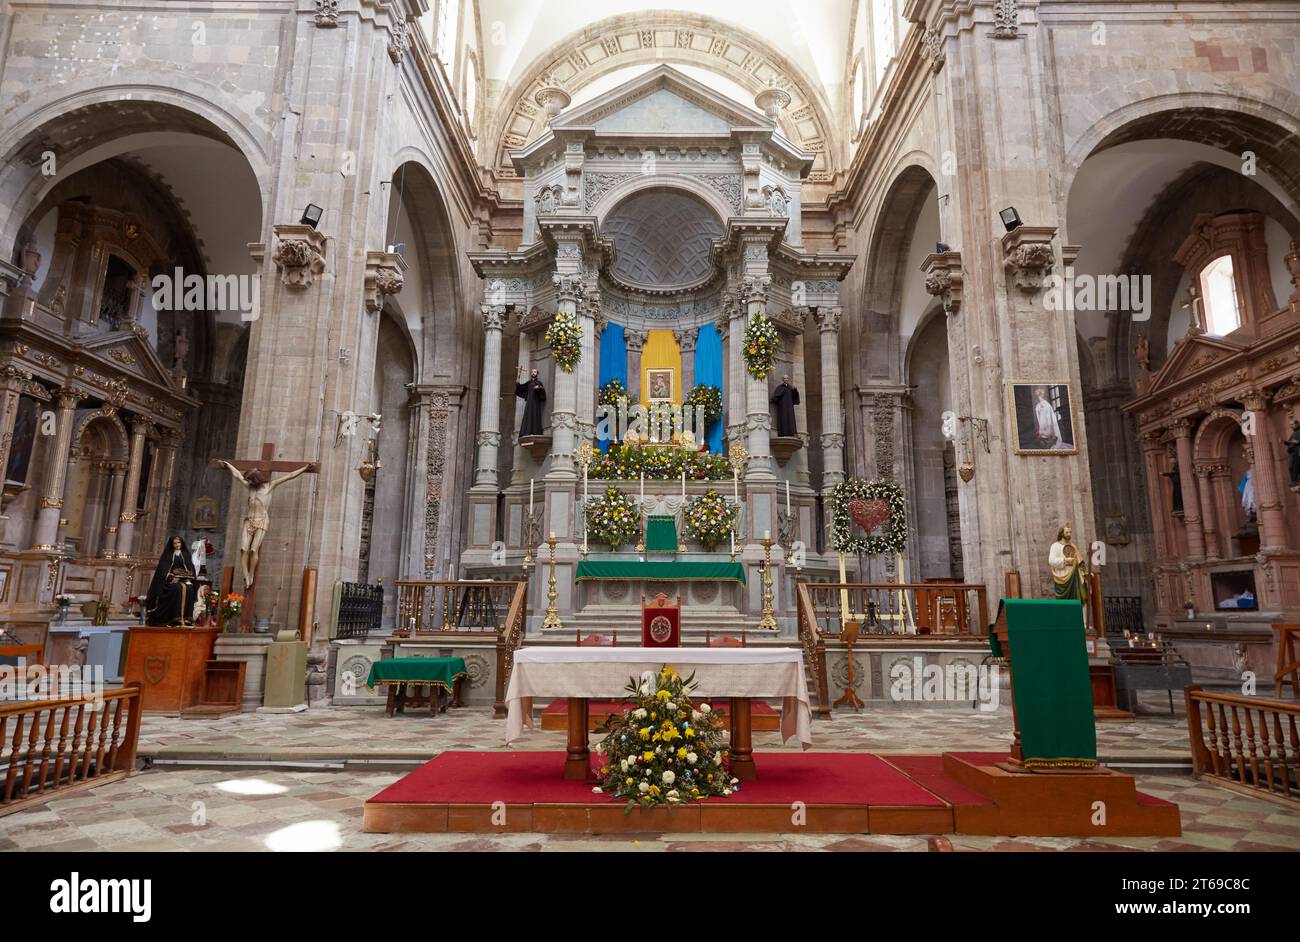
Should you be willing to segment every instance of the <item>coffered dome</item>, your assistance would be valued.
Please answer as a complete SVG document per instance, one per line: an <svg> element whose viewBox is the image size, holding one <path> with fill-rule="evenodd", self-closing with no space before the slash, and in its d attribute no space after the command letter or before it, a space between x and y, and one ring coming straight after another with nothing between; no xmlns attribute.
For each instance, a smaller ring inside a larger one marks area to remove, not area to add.
<svg viewBox="0 0 1300 942"><path fill-rule="evenodd" d="M610 211L601 224L601 234L615 243L616 251L613 273L616 278L632 286L654 288L691 287L708 279L710 272L709 244L724 235L723 223L701 198L680 190L660 188L640 191L630 196Z"/></svg>

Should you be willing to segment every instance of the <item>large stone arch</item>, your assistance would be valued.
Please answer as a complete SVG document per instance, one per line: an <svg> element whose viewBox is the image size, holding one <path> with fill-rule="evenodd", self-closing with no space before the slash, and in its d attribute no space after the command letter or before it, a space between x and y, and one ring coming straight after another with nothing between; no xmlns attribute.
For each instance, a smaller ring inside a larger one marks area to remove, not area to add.
<svg viewBox="0 0 1300 942"><path fill-rule="evenodd" d="M828 183L843 163L844 147L838 136L832 110L815 81L758 35L709 16L673 11L616 15L589 25L551 46L509 83L515 94L504 100L491 126L494 140L500 141L493 163L501 176L515 176L509 155L546 131L546 115L533 97L543 87L558 84L572 94L610 72L641 64L684 64L707 68L756 94L773 83L791 94L792 100L783 117L782 132L804 149L820 155L808 180ZM659 45L671 35L671 44Z"/></svg>

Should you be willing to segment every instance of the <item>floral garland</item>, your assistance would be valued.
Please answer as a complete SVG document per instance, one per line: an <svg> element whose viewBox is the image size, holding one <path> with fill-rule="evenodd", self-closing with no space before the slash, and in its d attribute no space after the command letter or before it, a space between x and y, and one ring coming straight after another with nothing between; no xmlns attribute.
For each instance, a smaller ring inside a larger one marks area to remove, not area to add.
<svg viewBox="0 0 1300 942"><path fill-rule="evenodd" d="M778 331L773 323L765 314L757 313L750 318L745 329L743 353L745 364L751 376L756 379L764 379L774 366L781 343Z"/></svg>
<svg viewBox="0 0 1300 942"><path fill-rule="evenodd" d="M712 551L727 538L733 527L733 518L731 508L726 501L716 490L711 488L706 494L690 501L685 512L685 529L687 534L699 540L707 550Z"/></svg>
<svg viewBox="0 0 1300 942"><path fill-rule="evenodd" d="M622 404L626 406L636 405L636 398L629 395L621 379L613 378L599 388L597 404L612 407Z"/></svg>
<svg viewBox="0 0 1300 942"><path fill-rule="evenodd" d="M865 480L861 479L848 479L836 485L832 490L829 499L832 516L832 545L837 552L874 554L900 554L905 549L907 532L906 501L902 487L897 481L890 479ZM850 505L855 501L884 501L888 506L888 516L883 520L878 532L853 535L854 522Z"/></svg>
<svg viewBox="0 0 1300 942"><path fill-rule="evenodd" d="M695 385L682 404L692 408L703 407L705 424L712 424L722 417L722 402L720 389L716 386L708 384Z"/></svg>
<svg viewBox="0 0 1300 942"><path fill-rule="evenodd" d="M588 501L585 510L586 534L589 539L608 546L615 552L624 544L638 542L640 535L640 516L633 502L617 488L610 486L603 495Z"/></svg>
<svg viewBox="0 0 1300 942"><path fill-rule="evenodd" d="M589 476L599 480L636 480L643 474L648 480L664 480L679 479L684 471L688 480L715 481L731 478L732 470L726 455L690 450L668 446L617 444L611 446L607 452L596 457L590 468Z"/></svg>
<svg viewBox="0 0 1300 942"><path fill-rule="evenodd" d="M606 720L606 735L600 745L602 783L592 791L626 801L625 814L637 807L671 806L714 797L725 797L740 789L739 781L731 775L727 765L727 739L722 718L706 703L694 704L689 693L694 686L693 676L683 679L673 667L665 665L657 674L649 670L630 680L627 689L636 705L628 708L620 718Z"/></svg>
<svg viewBox="0 0 1300 942"><path fill-rule="evenodd" d="M575 315L567 312L557 313L545 334L546 343L551 347L556 364L565 372L572 373L581 359L581 350L582 330Z"/></svg>

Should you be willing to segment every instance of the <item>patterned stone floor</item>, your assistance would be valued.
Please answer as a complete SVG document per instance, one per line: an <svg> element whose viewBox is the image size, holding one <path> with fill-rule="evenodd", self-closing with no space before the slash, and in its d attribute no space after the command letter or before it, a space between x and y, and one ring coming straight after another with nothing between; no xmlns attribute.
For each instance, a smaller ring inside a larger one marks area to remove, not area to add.
<svg viewBox="0 0 1300 942"><path fill-rule="evenodd" d="M466 709L433 719L420 711L388 720L380 707L322 708L299 714L245 714L213 720L145 719L140 751L159 764L130 778L0 819L0 850L523 850L527 851L878 850L927 851L928 837L810 834L586 836L542 835L368 835L360 832L362 802L400 777L402 771L356 768L364 762L423 760L445 749L501 749L504 724L484 709ZM1193 780L1184 774L1138 774L1139 788L1181 805L1185 833L1178 839L1092 839L949 837L954 851L1011 850L1300 850L1300 812ZM1011 740L1011 712L1005 707L995 712L896 708L868 710L813 724L814 748L823 750L936 752L947 750L998 748ZM1181 708L1170 718L1166 701L1155 696L1134 721L1098 723L1099 752L1104 758L1165 760L1175 767L1187 757L1187 734ZM536 730L514 748L562 750L563 733ZM755 735L758 749L784 748L775 732ZM224 761L237 770L166 763L177 760ZM307 763L338 763L353 762L346 771L302 769Z"/></svg>

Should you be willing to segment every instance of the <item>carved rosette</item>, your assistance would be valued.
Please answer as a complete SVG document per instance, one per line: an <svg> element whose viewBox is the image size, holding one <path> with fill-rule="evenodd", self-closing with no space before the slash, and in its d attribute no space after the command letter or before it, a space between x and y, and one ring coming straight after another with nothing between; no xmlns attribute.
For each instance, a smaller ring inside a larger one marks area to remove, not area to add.
<svg viewBox="0 0 1300 942"><path fill-rule="evenodd" d="M316 277L324 271L325 265L324 253L325 240L322 234L306 225L282 225L276 227L277 245L271 259L279 270L282 284L291 289L304 289L313 285Z"/></svg>

